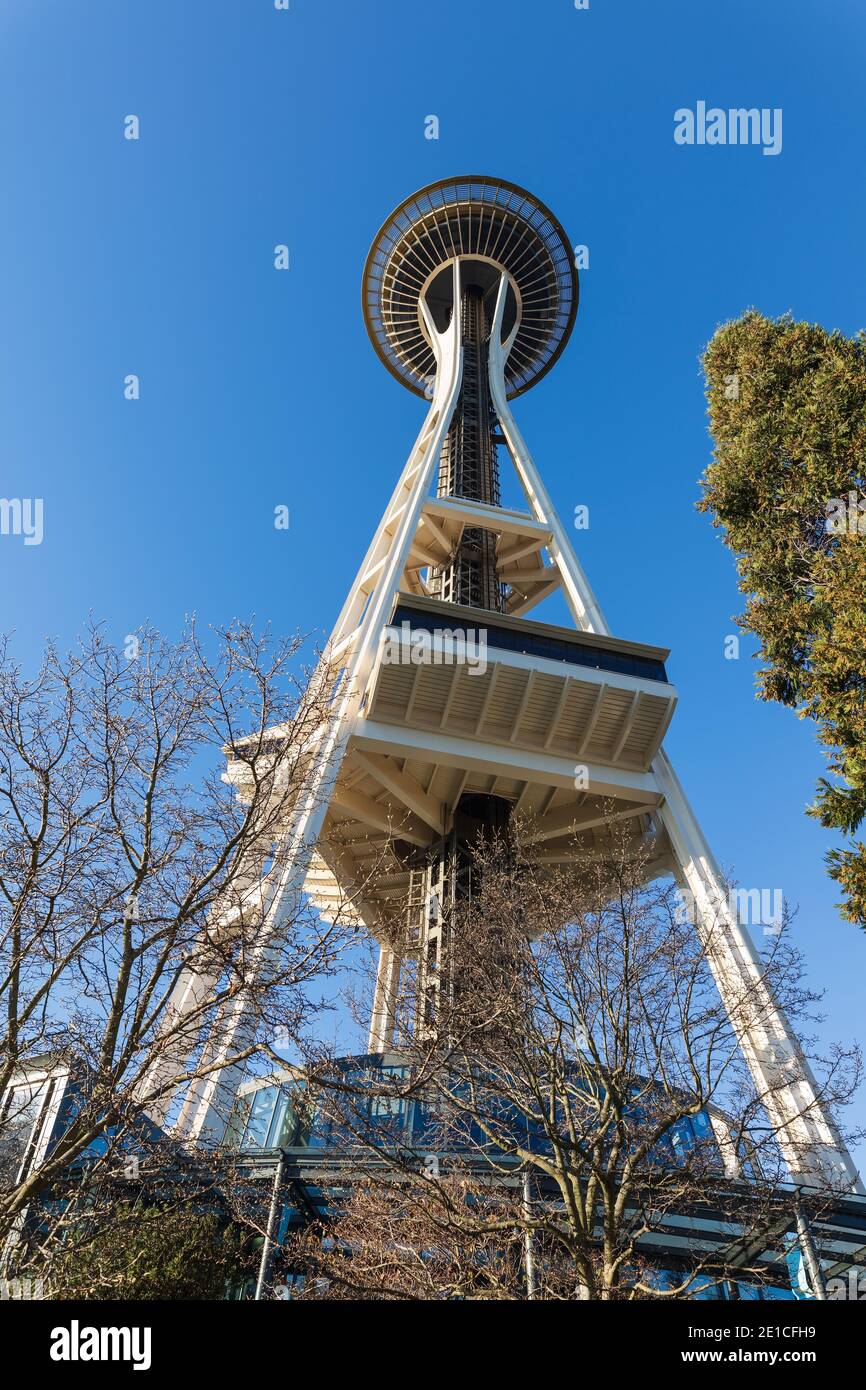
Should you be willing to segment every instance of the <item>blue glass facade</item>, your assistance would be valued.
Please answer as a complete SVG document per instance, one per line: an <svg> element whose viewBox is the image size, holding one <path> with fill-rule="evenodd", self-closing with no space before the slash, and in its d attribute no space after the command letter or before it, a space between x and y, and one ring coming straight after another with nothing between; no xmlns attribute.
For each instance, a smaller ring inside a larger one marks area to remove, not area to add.
<svg viewBox="0 0 866 1390"><path fill-rule="evenodd" d="M227 1137L232 1146L255 1158L281 1147L313 1161L315 1154L348 1154L364 1135L378 1146L416 1154L435 1152L441 1156L466 1151L477 1157L486 1145L491 1153L493 1148L469 1121L451 1123L445 1131L440 1118L428 1104L399 1094L410 1082L410 1067L391 1057L374 1054L343 1059L338 1065L338 1077L345 1087L338 1120L325 1107L317 1106L300 1078L259 1086L240 1098ZM705 1109L676 1121L656 1150L659 1164L676 1163L700 1145L718 1158L720 1174L722 1165L711 1117ZM724 1281L696 1278L682 1297L721 1300L790 1300L803 1296L791 1265L791 1283L758 1286L745 1281ZM349 1188L332 1180L322 1183L313 1179L317 1164L303 1182L304 1206L294 1205L296 1193L283 1210L279 1238L306 1221L312 1211L323 1217L338 1206ZM531 1125L504 1103L494 1118L509 1133L531 1143ZM666 1269L664 1252L659 1248L659 1266L653 1278L660 1290L680 1288L686 1275L674 1262ZM540 1151L545 1143L540 1128L534 1140ZM643 1101L647 1103L647 1091L642 1087Z"/></svg>
<svg viewBox="0 0 866 1390"><path fill-rule="evenodd" d="M410 1066L374 1054L343 1059L339 1066L339 1079L348 1089L341 1102L339 1120L322 1107L312 1106L302 1080L262 1086L241 1097L229 1128L228 1141L236 1148L249 1152L299 1145L318 1149L350 1147L362 1134L378 1143L392 1142L402 1148L417 1149L443 1146L454 1153L469 1147L475 1151L493 1146L484 1133L468 1119L449 1119L446 1133L434 1106L399 1094L410 1082ZM692 1116L684 1116L673 1125L659 1147L659 1162L674 1162L699 1144L716 1146L711 1119L705 1109ZM498 1109L487 1097L485 1104L486 1115L495 1128L543 1152L546 1141L541 1127L504 1101Z"/></svg>

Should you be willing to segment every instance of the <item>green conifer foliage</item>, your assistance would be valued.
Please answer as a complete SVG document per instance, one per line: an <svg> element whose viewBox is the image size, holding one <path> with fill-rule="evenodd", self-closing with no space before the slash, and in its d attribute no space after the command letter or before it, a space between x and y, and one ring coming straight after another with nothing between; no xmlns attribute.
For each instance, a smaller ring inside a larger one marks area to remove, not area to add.
<svg viewBox="0 0 866 1390"><path fill-rule="evenodd" d="M820 778L815 803L808 811L826 827L840 831L848 843L827 853L829 872L843 890L842 915L866 928L866 845L855 837L866 813L866 336L850 337L786 317L774 321L752 310L719 328L703 354L714 455L704 477L700 509L709 513L736 558L740 589L749 597L738 624L759 641L758 697L792 706L800 717L813 720L826 753L830 778Z"/></svg>

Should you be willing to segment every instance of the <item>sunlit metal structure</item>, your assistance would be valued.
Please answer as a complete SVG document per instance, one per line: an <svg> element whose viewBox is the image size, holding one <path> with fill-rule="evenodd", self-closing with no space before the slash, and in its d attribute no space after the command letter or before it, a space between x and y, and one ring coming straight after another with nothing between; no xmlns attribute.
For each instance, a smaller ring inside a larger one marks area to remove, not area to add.
<svg viewBox="0 0 866 1390"><path fill-rule="evenodd" d="M779 1139L793 1181L862 1192L860 1179L784 1014L769 993L758 952L728 898L725 881L662 745L678 697L666 674L666 650L614 637L512 413L511 401L539 381L561 355L576 318L579 285L567 237L554 215L534 196L500 179L468 176L431 184L400 205L375 237L363 275L363 313L375 350L396 379L429 402L426 418L349 591L322 659L323 678L342 676L318 745L311 787L286 828L286 854L262 885L267 923L257 947L264 967L274 934L305 892L326 919L350 903L355 916L382 943L369 1051L387 1053L406 1031L435 1026L438 990L448 986L448 907L466 888L468 848L476 836L520 811L540 864L591 860L608 853L605 829L614 814L646 854L650 874L673 874L688 892L718 987ZM240 1000L230 1002L213 1033L206 1058L220 1070L196 1083L185 1102L179 1128L191 1140L221 1132L240 1077L232 1065L249 1025ZM528 613L556 589L564 596L574 628L537 622ZM526 501L520 510L501 506L499 462L514 469ZM211 984L189 973L175 991L178 1010Z"/></svg>

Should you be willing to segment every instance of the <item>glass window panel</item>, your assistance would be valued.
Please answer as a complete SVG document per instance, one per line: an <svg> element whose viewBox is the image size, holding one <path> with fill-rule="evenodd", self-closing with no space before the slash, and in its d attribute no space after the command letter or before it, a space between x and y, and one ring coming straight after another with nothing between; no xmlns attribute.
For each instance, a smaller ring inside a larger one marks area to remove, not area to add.
<svg viewBox="0 0 866 1390"><path fill-rule="evenodd" d="M276 1087L266 1087L254 1093L247 1124L243 1147L248 1148L265 1148L276 1101Z"/></svg>

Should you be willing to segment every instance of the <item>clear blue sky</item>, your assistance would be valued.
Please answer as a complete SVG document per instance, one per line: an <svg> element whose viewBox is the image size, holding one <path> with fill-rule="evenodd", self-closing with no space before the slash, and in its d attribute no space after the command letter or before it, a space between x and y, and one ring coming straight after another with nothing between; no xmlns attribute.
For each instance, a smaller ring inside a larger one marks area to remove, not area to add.
<svg viewBox="0 0 866 1390"><path fill-rule="evenodd" d="M255 614L285 630L328 628L418 427L422 406L384 372L363 334L359 282L368 242L391 208L422 183L462 172L487 172L526 185L554 209L573 241L590 247L575 335L555 371L517 405L521 424L562 514L588 503L592 527L575 539L616 634L673 648L669 669L682 697L667 743L719 857L744 885L778 887L800 908L795 930L832 1018L826 1036L866 1038L861 996L866 937L840 921L822 862L828 836L803 814L822 764L811 727L753 699L754 663L725 661L722 648L738 603L732 561L694 506L709 451L698 354L718 323L752 305L854 332L866 322L863 230L866 225L866 13L861 0L731 0L710 7L691 0L591 0L588 12L565 0L293 0L285 13L268 0L2 0L0 107L0 435L0 495L44 498L45 541L38 547L0 536L1 626L15 629L21 659L30 664L47 634L69 643L91 609L119 640L148 618L173 635L191 610L207 623ZM783 152L674 145L673 111L697 104L783 108ZM273 270L274 244L290 245L291 270ZM126 374L141 376L141 400L123 400ZM140 141L123 140L123 118L140 116ZM273 529L273 508L290 507L290 531ZM439 116L440 140L424 140L424 118Z"/></svg>

